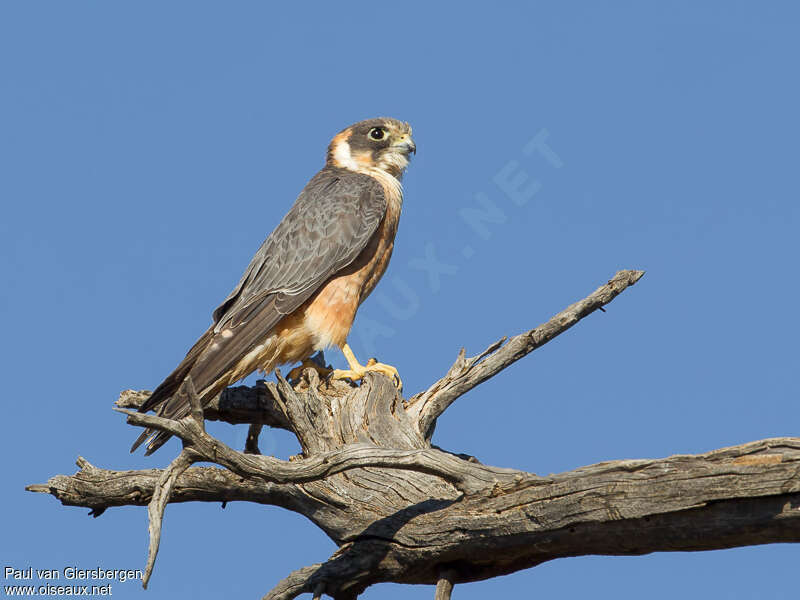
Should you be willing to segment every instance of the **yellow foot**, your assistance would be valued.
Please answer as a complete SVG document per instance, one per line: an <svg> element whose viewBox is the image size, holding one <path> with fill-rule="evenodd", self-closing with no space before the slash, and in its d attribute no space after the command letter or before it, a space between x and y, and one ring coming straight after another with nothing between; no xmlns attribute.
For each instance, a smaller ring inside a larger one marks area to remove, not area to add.
<svg viewBox="0 0 800 600"><path fill-rule="evenodd" d="M357 363L350 364L351 368L346 370L334 370L330 376L333 380L349 379L354 382L362 380L365 374L369 372L374 372L381 373L389 377L395 384L399 390L402 390L402 381L396 368L390 365L377 362L374 358L370 358L365 367Z"/></svg>
<svg viewBox="0 0 800 600"><path fill-rule="evenodd" d="M333 373L332 369L322 366L309 358L302 361L301 365L291 370L287 375L287 379L291 382L299 381L305 368L312 368L318 373L321 378L326 378Z"/></svg>

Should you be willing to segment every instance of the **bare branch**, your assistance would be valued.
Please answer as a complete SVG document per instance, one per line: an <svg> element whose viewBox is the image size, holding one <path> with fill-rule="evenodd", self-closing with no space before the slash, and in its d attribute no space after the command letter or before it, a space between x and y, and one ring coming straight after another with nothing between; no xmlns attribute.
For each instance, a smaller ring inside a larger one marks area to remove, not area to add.
<svg viewBox="0 0 800 600"><path fill-rule="evenodd" d="M275 388L261 379L254 387L244 386L231 387L225 390L203 408L205 420L226 422L232 424L260 424L291 431L291 426L285 415L280 408L280 403ZM118 408L129 409L138 409L150 395L149 391L124 390L115 404Z"/></svg>
<svg viewBox="0 0 800 600"><path fill-rule="evenodd" d="M307 516L340 547L326 562L296 570L266 595L266 600L290 600L301 594L328 595L337 600L354 600L368 586L381 582L437 585L437 598L449 598L453 584L489 578L531 567L556 558L592 554L631 555L659 551L702 550L778 542L800 542L800 439L779 437L693 456L607 462L548 477L493 467L431 447L430 438L437 418L456 398L556 336L608 302L642 276L642 271L622 271L604 286L539 327L506 342L502 339L477 356L467 359L463 350L446 376L406 404L389 379L369 374L358 387L337 381L325 386L314 371L308 369L293 388L279 373L277 383L235 389L243 401L235 408L223 407L222 397L203 410L187 385L192 414L178 421L125 410L129 423L172 433L184 441L183 453L165 470L111 472L79 459L80 472L72 476L57 476L28 490L53 495L65 504L90 507L95 517L111 506L149 505L151 540L146 582L156 556L165 505L170 502L247 500L282 506ZM246 449L255 452L258 430L263 423L293 431L301 445L302 455L288 461L235 451L209 435L203 428L203 417L253 424ZM130 392L119 400L120 408L137 408L145 395ZM188 467L201 459L226 468Z"/></svg>
<svg viewBox="0 0 800 600"><path fill-rule="evenodd" d="M205 430L203 407L195 387L191 376L187 376L175 395L179 398L185 397L188 401L190 406L190 416L204 432Z"/></svg>
<svg viewBox="0 0 800 600"><path fill-rule="evenodd" d="M435 596L435 600L450 600L454 584L454 579L457 573L451 569L444 569L442 572L436 586Z"/></svg>
<svg viewBox="0 0 800 600"><path fill-rule="evenodd" d="M90 515L97 518L108 509L118 506L145 506L149 504L163 471L158 469L116 471L98 468L91 465L80 456L77 461L82 470L74 475L58 475L51 478L44 484L35 484L25 487L28 491L50 494L67 506L85 507L91 509ZM170 504L195 501L223 503L241 501L278 506L302 513L318 512L327 506L324 501L315 501L305 492L293 485L275 484L252 478L245 479L227 470L214 467L191 467L178 477L172 489Z"/></svg>
<svg viewBox="0 0 800 600"><path fill-rule="evenodd" d="M475 581L527 568L558 557L592 554L632 555L665 550L702 550L776 542L800 541L800 438L773 438L698 455L682 455L656 460L609 461L538 480L524 473L503 483L487 483L481 491L457 500L439 500L430 487L421 489L423 500L411 505L397 502L393 488L403 484L395 470L370 469L367 478L358 478L358 470L347 476L359 482L348 490L352 495L340 506L308 498L327 488L334 498L338 483L327 480L298 493L298 499L288 501L289 507L312 518L324 528L343 527L349 532L336 536L342 547L328 562L296 571L265 597L271 600L287 600L303 593L311 593L324 581L326 593L343 599L374 583L385 581L437 584L444 569L459 565L455 582ZM255 499L266 484L259 480L229 475L223 485L224 470L192 467L176 481L172 501L191 499L223 501L232 497ZM143 500L114 487L126 475L102 470L83 462L84 471L69 479L88 477L92 484L72 487L71 504L81 504L74 490L82 488L86 506L91 506L109 489L118 503L141 504ZM153 470L139 474L139 480L154 480ZM461 461L465 469L478 469L482 465ZM359 485L367 488L363 497L356 493ZM46 486L36 486L34 491L52 491ZM195 490L205 488L204 497Z"/></svg>
<svg viewBox="0 0 800 600"><path fill-rule="evenodd" d="M251 424L249 427L244 450L245 454L261 454L258 444L258 440L263 427L263 424Z"/></svg>
<svg viewBox="0 0 800 600"><path fill-rule="evenodd" d="M316 592L319 584L312 581L313 575L323 566L321 562L313 565L296 570L282 580L268 593L261 600L291 600L304 593Z"/></svg>
<svg viewBox="0 0 800 600"><path fill-rule="evenodd" d="M164 512L177 478L187 470L198 458L196 453L185 447L164 471L160 477L148 506L148 519L149 541L148 556L141 586L146 589L151 576L159 549ZM190 407L190 413L185 420L191 420L198 429L205 433L202 407L191 376L187 376L176 393L176 397L188 400Z"/></svg>
<svg viewBox="0 0 800 600"><path fill-rule="evenodd" d="M316 586L314 591L313 600L321 600L325 587L324 583L319 582Z"/></svg>
<svg viewBox="0 0 800 600"><path fill-rule="evenodd" d="M157 484L148 507L149 529L149 539L148 557L141 585L146 589L151 576L157 554L159 549L164 511L166 506L169 501L173 487L177 479L194 461L191 455L187 450L183 450L179 456L164 470Z"/></svg>
<svg viewBox="0 0 800 600"><path fill-rule="evenodd" d="M600 309L627 288L633 285L644 275L644 271L627 270L619 272L610 280L584 299L571 305L537 328L513 337L503 346L504 338L494 343L481 354L467 359L462 350L454 364L445 376L424 392L416 395L409 400L410 409L418 415L418 427L427 441L431 439L437 418L460 396L559 335L596 310Z"/></svg>
<svg viewBox="0 0 800 600"><path fill-rule="evenodd" d="M460 502L414 511L414 523L396 530L396 516L377 521L318 569L304 574L309 591L316 581L325 581L327 592L337 598L353 597L370 585L381 582L438 584L445 568L456 571L451 581L465 582L481 580L531 567L556 558L594 554L615 555L638 555L658 551L696 551L778 542L800 542L800 438L775 438L697 455L675 456L659 460L631 460L602 463L554 476L548 486L495 486L483 494L463 498ZM288 594L274 597L288 600L295 596Z"/></svg>
<svg viewBox="0 0 800 600"><path fill-rule="evenodd" d="M254 477L279 484L312 482L352 469L369 467L410 470L437 476L449 482L459 491L469 494L482 489L486 484L507 481L520 476L517 471L480 465L468 470L464 468L465 461L451 454L432 449L399 450L383 448L364 443L350 444L340 449L295 461L284 461L273 457L237 452L222 442L208 435L193 419L186 417L177 421L153 415L114 408L119 412L126 414L128 423L168 432L179 437L192 449L195 462L204 461L213 462L225 467L242 476Z"/></svg>

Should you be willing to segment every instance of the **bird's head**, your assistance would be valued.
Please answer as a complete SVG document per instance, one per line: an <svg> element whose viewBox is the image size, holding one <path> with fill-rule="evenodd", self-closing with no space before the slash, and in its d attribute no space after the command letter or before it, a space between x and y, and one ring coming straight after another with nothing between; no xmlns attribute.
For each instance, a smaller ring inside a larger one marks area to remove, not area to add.
<svg viewBox="0 0 800 600"><path fill-rule="evenodd" d="M345 129L334 137L328 149L327 161L329 165L360 172L369 172L378 169L399 179L409 162L409 155L416 152L416 147L411 136L412 130L409 124L390 118L376 118L359 122Z"/></svg>

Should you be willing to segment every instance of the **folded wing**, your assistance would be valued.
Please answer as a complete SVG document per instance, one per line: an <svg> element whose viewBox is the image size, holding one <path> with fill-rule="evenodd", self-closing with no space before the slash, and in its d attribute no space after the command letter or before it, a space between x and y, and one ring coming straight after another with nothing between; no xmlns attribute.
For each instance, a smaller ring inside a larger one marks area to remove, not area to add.
<svg viewBox="0 0 800 600"><path fill-rule="evenodd" d="M280 320L298 308L328 280L356 259L377 229L386 211L386 201L381 185L368 176L333 168L325 168L310 181L286 216L258 250L237 286L213 313L214 324L195 344L181 363L161 384L141 407L140 412L156 408L160 416L177 419L189 414L188 404L174 395L183 380L190 374L203 402L209 401L230 383L228 379L242 359L266 339ZM159 448L170 436L160 431L148 445L147 455ZM133 444L132 451L156 432L148 429Z"/></svg>

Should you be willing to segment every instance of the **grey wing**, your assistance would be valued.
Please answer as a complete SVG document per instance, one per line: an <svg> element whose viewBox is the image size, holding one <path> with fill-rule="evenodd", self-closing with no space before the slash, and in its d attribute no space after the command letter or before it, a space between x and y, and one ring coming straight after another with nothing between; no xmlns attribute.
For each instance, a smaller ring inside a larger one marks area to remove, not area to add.
<svg viewBox="0 0 800 600"><path fill-rule="evenodd" d="M325 168L312 178L283 220L258 250L239 283L213 314L214 324L196 343L179 366L156 389L139 410L157 409L160 416L177 419L188 414L188 405L175 393L185 378L191 376L196 389L207 393L200 400L205 402L221 390L216 388L250 351L260 344L281 319L299 307L328 279L355 260L377 229L386 211L386 200L381 185L370 177L338 169ZM148 445L147 455L159 448L171 436L162 432ZM131 452L155 432L147 428L134 443Z"/></svg>
<svg viewBox="0 0 800 600"><path fill-rule="evenodd" d="M258 345L281 318L297 309L329 278L355 260L377 229L386 211L386 200L380 183L367 176L340 170L324 169L310 181L289 212L257 252L236 288L214 312L215 349L200 361L207 375L200 380L214 381L236 365L240 359ZM219 335L223 330L230 331L233 335Z"/></svg>

